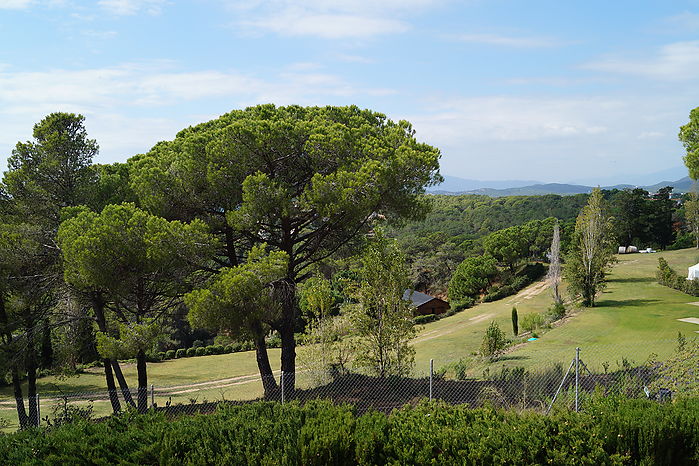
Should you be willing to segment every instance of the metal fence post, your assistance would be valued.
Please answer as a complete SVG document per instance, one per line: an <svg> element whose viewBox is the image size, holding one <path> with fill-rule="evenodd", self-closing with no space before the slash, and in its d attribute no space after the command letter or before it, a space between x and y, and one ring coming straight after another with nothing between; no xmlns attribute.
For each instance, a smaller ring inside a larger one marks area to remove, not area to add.
<svg viewBox="0 0 699 466"><path fill-rule="evenodd" d="M153 408L155 407L154 396L154 386L152 383L150 387L151 408Z"/></svg>
<svg viewBox="0 0 699 466"><path fill-rule="evenodd" d="M36 414L37 412L36 426L39 427L40 425L41 420L40 409L40 397L38 393L36 395Z"/></svg>
<svg viewBox="0 0 699 466"><path fill-rule="evenodd" d="M284 373L282 370L280 378L281 392L281 403L283 406L284 402Z"/></svg>
<svg viewBox="0 0 699 466"><path fill-rule="evenodd" d="M579 410L579 369L580 357L579 359L580 352L580 348L578 347L576 348L575 369L575 411L578 412Z"/></svg>
<svg viewBox="0 0 699 466"><path fill-rule="evenodd" d="M433 397L433 359L430 359L430 363L429 382L429 400L432 401Z"/></svg>

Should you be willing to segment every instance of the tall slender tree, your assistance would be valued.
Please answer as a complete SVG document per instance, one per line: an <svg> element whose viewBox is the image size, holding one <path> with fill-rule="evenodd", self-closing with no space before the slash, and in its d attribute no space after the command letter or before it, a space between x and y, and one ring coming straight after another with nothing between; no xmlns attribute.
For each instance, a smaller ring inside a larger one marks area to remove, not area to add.
<svg viewBox="0 0 699 466"><path fill-rule="evenodd" d="M553 236L550 249L550 262L547 274L547 279L552 292L554 303L561 304L562 300L559 289L561 281L560 245L560 228L558 222L555 222L553 230Z"/></svg>
<svg viewBox="0 0 699 466"><path fill-rule="evenodd" d="M565 273L571 292L576 296L582 298L582 304L587 307L594 307L597 293L605 287L607 270L614 261L614 256L612 230L612 219L607 213L603 197L599 188L594 188L590 196L587 204L576 219L576 226L571 249L567 258Z"/></svg>

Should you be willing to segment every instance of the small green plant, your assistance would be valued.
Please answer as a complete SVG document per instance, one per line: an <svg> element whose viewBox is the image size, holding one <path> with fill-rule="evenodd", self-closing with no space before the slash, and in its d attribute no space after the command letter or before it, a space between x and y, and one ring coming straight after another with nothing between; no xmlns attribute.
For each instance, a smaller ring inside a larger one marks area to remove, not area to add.
<svg viewBox="0 0 699 466"><path fill-rule="evenodd" d="M167 350L165 354L165 359L174 359L176 356L176 351L174 350Z"/></svg>
<svg viewBox="0 0 699 466"><path fill-rule="evenodd" d="M204 346L204 342L201 340L195 340L192 345L193 348L197 348L202 347Z"/></svg>
<svg viewBox="0 0 699 466"><path fill-rule="evenodd" d="M186 357L186 349L182 348L178 349L176 351L175 357L179 359L180 358Z"/></svg>
<svg viewBox="0 0 699 466"><path fill-rule="evenodd" d="M482 343L480 351L480 355L493 359L503 350L504 350L509 342L500 328L496 321L492 321L485 334Z"/></svg>
<svg viewBox="0 0 699 466"><path fill-rule="evenodd" d="M203 356L207 355L207 349L204 347L198 347L194 349L195 356Z"/></svg>
<svg viewBox="0 0 699 466"><path fill-rule="evenodd" d="M539 313L525 314L521 320L521 327L524 331L531 332L539 329L545 325L545 319L543 315Z"/></svg>
<svg viewBox="0 0 699 466"><path fill-rule="evenodd" d="M191 347L193 348L188 348L186 351L186 356L188 357L192 357L196 356L196 352L197 348Z"/></svg>

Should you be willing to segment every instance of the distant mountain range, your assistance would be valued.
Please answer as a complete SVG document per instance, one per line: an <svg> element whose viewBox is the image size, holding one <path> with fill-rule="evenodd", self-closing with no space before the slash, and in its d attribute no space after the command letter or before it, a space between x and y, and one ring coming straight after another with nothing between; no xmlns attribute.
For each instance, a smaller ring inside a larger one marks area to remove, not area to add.
<svg viewBox="0 0 699 466"><path fill-rule="evenodd" d="M463 179L455 177L445 176L445 182L430 189L431 194L478 194L493 197L524 195L542 195L547 194L570 195L592 192L593 187L584 185L555 183L544 183L523 184L528 182L515 180L509 181L487 182ZM688 177L684 177L675 181L662 181L653 185L640 186L628 184L620 184L609 186L603 186L602 189L623 189L639 187L653 193L664 186L672 186L675 192L688 192L694 182ZM484 182L494 186L483 187ZM464 186L479 186L471 188L463 189ZM507 183L512 183L508 187Z"/></svg>

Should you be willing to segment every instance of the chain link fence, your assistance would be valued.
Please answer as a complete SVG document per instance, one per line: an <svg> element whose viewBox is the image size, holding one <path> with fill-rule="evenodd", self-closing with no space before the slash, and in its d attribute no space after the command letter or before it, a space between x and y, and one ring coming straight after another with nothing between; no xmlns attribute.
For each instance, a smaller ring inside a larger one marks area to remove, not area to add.
<svg viewBox="0 0 699 466"><path fill-rule="evenodd" d="M147 408L173 415L213 412L218 405L242 403L263 399L284 403L294 401L302 403L316 398L354 405L358 412L377 410L386 412L427 399L476 407L488 404L510 409L527 409L546 413L553 409L584 409L585 399L595 392L602 394L617 393L632 397L647 397L661 402L670 400L679 393L699 394L699 344L692 342L691 350L670 354L659 361L653 354L643 362L635 362L631 356L642 353L637 344L634 352L625 353L626 348L598 346L569 349L569 361L535 366L527 368L501 364L508 359L474 362L470 368L462 361L452 363L447 370L435 367L432 361L414 368L410 376L379 376L375 368L350 368L331 366L320 369L301 367L293 374L276 372L263 384L258 373L212 381L172 386L160 386L155 382L147 388ZM39 394L28 421L30 425L57 425L80 417L97 419L112 415L116 401L120 409L135 408L138 398L137 388L129 391ZM5 432L18 430L16 401L10 397L0 398L0 421Z"/></svg>

